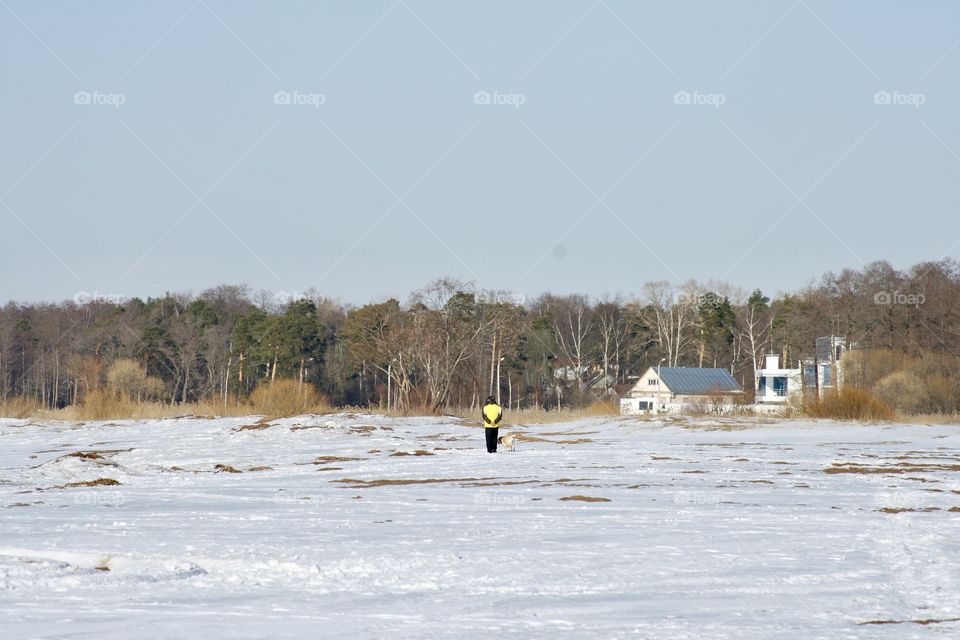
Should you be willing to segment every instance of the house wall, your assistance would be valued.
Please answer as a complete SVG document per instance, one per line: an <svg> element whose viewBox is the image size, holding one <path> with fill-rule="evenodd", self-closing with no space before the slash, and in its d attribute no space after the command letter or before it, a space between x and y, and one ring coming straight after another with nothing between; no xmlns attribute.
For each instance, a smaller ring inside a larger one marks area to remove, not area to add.
<svg viewBox="0 0 960 640"><path fill-rule="evenodd" d="M757 385L756 394L755 398L757 403L767 403L786 404L791 400L799 397L802 392L802 382L801 369L765 369L758 370L756 375ZM783 377L787 378L787 394L783 396L774 395L772 377ZM765 393L761 393L760 385L760 377L766 377L767 383Z"/></svg>
<svg viewBox="0 0 960 640"><path fill-rule="evenodd" d="M661 380L659 387L655 383L659 378L655 367L649 367L630 391L621 400L620 411L621 415L632 415L648 412L652 410L644 410L639 408L639 402L648 402L653 407L652 411L657 412L657 407L663 407L671 401L671 392Z"/></svg>

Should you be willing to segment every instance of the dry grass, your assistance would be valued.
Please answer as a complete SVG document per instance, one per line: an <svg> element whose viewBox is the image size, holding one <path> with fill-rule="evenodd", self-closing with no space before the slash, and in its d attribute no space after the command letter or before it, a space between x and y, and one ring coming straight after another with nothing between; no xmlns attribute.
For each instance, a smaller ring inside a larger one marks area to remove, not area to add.
<svg viewBox="0 0 960 640"><path fill-rule="evenodd" d="M189 416L208 418L214 418L230 416L246 416L255 413L254 409L248 404L238 402L236 398L231 398L227 404L217 401L207 401L198 403L172 404L152 402L136 402L120 398L112 398L107 394L103 396L98 395L82 404L68 406L61 409L36 408L28 414L18 417L42 420L82 421L89 420L150 419L159 419ZM0 407L0 416L8 416Z"/></svg>
<svg viewBox="0 0 960 640"><path fill-rule="evenodd" d="M256 388L250 398L250 404L256 413L270 416L283 417L312 413L325 413L330 411L330 406L327 400L309 384L301 384L293 380L277 380L267 384L262 384Z"/></svg>
<svg viewBox="0 0 960 640"><path fill-rule="evenodd" d="M914 414L916 415L897 413L897 421L907 422L912 424L931 425L939 425L943 424L950 425L960 425L960 414Z"/></svg>
<svg viewBox="0 0 960 640"><path fill-rule="evenodd" d="M891 421L895 419L894 410L867 390L850 386L846 386L837 391L832 392L819 399L815 398L808 399L804 404L804 410L807 416L815 418L822 418L846 420Z"/></svg>
<svg viewBox="0 0 960 640"><path fill-rule="evenodd" d="M29 418L35 414L39 406L33 398L18 397L9 398L0 402L0 417L7 417L19 419Z"/></svg>
<svg viewBox="0 0 960 640"><path fill-rule="evenodd" d="M80 404L58 409L41 408L34 400L23 398L10 398L0 406L0 416L6 417L72 421L134 419L162 419L188 416L210 418L233 416L262 415L274 418L311 413L327 413L332 410L327 400L311 386L291 380L278 380L271 383L264 383L255 390L248 401L242 401L236 397L230 397L226 403L218 400L208 400L195 403L173 404L154 402L138 402L125 395L112 390L100 389L92 391L85 396Z"/></svg>

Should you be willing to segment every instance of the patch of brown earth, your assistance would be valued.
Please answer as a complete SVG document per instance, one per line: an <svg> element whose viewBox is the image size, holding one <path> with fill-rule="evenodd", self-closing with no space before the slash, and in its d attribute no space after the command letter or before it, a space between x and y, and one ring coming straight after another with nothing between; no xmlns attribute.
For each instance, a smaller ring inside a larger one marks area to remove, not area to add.
<svg viewBox="0 0 960 640"><path fill-rule="evenodd" d="M56 486L52 488L63 489L80 487L103 486L114 486L122 484L118 481L111 478L99 478L94 480L74 482Z"/></svg>
<svg viewBox="0 0 960 640"><path fill-rule="evenodd" d="M611 502L611 500L607 498L589 496L581 495L573 495L560 498L561 501L571 501L588 502L592 503L597 502Z"/></svg>
<svg viewBox="0 0 960 640"><path fill-rule="evenodd" d="M399 451L390 454L390 457L421 456L431 456L435 454L425 450L417 450L413 452Z"/></svg>
<svg viewBox="0 0 960 640"><path fill-rule="evenodd" d="M466 477L467 478L425 479L388 479L366 480L344 478L330 481L344 484L346 488L370 488L384 486L395 486L460 482L473 482L487 480L497 480L497 478L491 477L486 478Z"/></svg>
<svg viewBox="0 0 960 640"><path fill-rule="evenodd" d="M358 461L365 460L365 458L355 457L324 456L319 456L310 464L320 465L343 462Z"/></svg>
<svg viewBox="0 0 960 640"><path fill-rule="evenodd" d="M529 480L525 481L512 481L490 482L476 482L463 484L464 487L479 487L504 486L530 484L535 484L540 481L535 480Z"/></svg>
<svg viewBox="0 0 960 640"><path fill-rule="evenodd" d="M870 466L851 463L841 463L832 465L824 469L824 472L830 474L852 473L861 474L890 474L919 473L941 471L960 471L960 464L927 464Z"/></svg>
<svg viewBox="0 0 960 640"><path fill-rule="evenodd" d="M871 620L858 623L860 625L882 625L905 624L929 625L950 622L956 622L960 621L960 618L945 618L943 619L927 619L905 620Z"/></svg>
<svg viewBox="0 0 960 640"><path fill-rule="evenodd" d="M268 428L275 425L271 425L271 419L267 417L263 417L255 423L238 427L232 430L235 432L250 430L260 430Z"/></svg>
<svg viewBox="0 0 960 640"><path fill-rule="evenodd" d="M240 426L233 430L233 431L237 432L251 430L262 430L275 426L268 423L255 423L257 424L244 425Z"/></svg>
<svg viewBox="0 0 960 640"><path fill-rule="evenodd" d="M241 473L241 471L237 469L230 465L224 464L216 464L214 468L214 473L222 473L220 472L229 473Z"/></svg>

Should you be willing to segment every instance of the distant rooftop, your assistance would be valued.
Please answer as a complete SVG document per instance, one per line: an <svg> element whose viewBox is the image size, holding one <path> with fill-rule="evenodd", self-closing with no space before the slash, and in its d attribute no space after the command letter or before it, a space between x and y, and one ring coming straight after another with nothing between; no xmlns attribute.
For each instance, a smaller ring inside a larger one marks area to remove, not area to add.
<svg viewBox="0 0 960 640"><path fill-rule="evenodd" d="M673 394L698 395L720 392L733 392L742 391L741 387L726 369L717 368L661 367L660 372L660 378Z"/></svg>

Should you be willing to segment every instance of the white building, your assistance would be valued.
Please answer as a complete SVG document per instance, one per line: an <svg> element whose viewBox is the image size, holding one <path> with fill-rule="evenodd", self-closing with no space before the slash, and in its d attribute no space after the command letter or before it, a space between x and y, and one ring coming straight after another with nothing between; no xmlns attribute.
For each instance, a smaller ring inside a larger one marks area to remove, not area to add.
<svg viewBox="0 0 960 640"><path fill-rule="evenodd" d="M831 390L840 388L843 384L843 370L840 364L843 358L850 349L856 349L858 344L843 337L835 336L824 336L816 339L815 346L816 359L806 359L803 364L803 375L804 385L808 388L816 388L820 397Z"/></svg>
<svg viewBox="0 0 960 640"><path fill-rule="evenodd" d="M654 367L649 367L636 383L620 400L620 415L635 415L647 413L678 412L688 409L703 408L719 411L723 411L732 407L736 397L742 393L741 387L725 368Z"/></svg>
<svg viewBox="0 0 960 640"><path fill-rule="evenodd" d="M756 380L755 401L757 405L765 405L761 408L784 406L792 401L798 401L802 395L803 386L802 371L800 367L793 369L781 368L778 355L771 354L766 356L764 366L756 372Z"/></svg>

